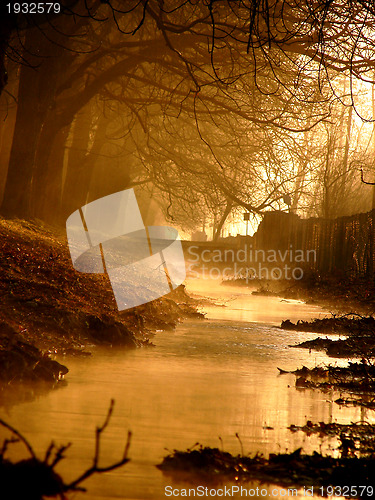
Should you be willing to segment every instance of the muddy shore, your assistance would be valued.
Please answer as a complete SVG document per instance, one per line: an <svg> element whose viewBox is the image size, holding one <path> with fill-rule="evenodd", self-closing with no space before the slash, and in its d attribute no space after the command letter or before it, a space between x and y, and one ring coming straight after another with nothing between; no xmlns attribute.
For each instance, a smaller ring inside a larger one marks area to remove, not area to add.
<svg viewBox="0 0 375 500"><path fill-rule="evenodd" d="M258 480L262 487L268 484L275 484L282 488L308 488L323 497L338 496L349 496L353 498L372 498L375 466L374 424L363 419L359 422L342 424L335 422L314 422L307 420L305 425L299 426L292 423L289 427L291 433L302 432L307 435L316 434L323 440L330 438L337 442L328 454L322 454L321 450L305 455L302 448L286 453L272 453L266 458L259 452L252 455L233 455L221 449L199 445L187 450L175 450L167 455L158 466L168 478L192 484L222 485L230 482L250 488L254 487L247 481ZM337 363L316 366L312 369L304 366L288 371L278 366L279 376L288 373L295 374L295 385L298 391L312 390L327 393L340 406L347 405L364 407L371 418L375 406L375 319L371 314L375 309L373 299L369 295L371 288L370 283L352 283L345 287L341 281L309 282L302 283L268 282L257 282L258 289L254 294L266 296L278 296L282 299L297 299L320 305L334 312L331 317L293 323L286 318L281 325L282 329L320 334L324 337L289 346L300 348L325 350L328 355L347 359L347 366L337 366ZM248 283L244 280L229 280L227 284L255 288L255 283Z"/></svg>
<svg viewBox="0 0 375 500"><path fill-rule="evenodd" d="M0 239L1 243L0 262L0 383L4 386L16 381L59 381L68 371L64 359L63 363L55 361L54 356L75 355L88 356L95 345L120 346L131 349L152 346L151 338L154 331L173 329L184 317L200 315L196 310L196 302L187 297L183 285L167 296L124 312L118 311L109 281L105 274L86 274L75 271L72 265L64 232L34 222L0 218Z"/></svg>
<svg viewBox="0 0 375 500"><path fill-rule="evenodd" d="M278 296L284 299L290 299L301 300L309 304L316 304L330 311L340 314L347 314L353 312L364 315L372 315L375 311L375 283L367 279L354 279L335 276L322 277L315 273L306 273L302 280L297 280L233 279L223 281L223 286L232 286L247 287L251 289L255 289L254 294L269 296Z"/></svg>

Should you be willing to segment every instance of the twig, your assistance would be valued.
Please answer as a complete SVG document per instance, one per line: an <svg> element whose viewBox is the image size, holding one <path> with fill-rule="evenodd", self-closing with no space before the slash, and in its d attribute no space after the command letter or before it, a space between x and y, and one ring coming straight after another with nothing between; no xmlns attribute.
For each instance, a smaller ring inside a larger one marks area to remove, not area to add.
<svg viewBox="0 0 375 500"><path fill-rule="evenodd" d="M55 455L55 457L50 466L53 469L57 464L57 463L61 461L64 457L63 453L71 446L71 443L67 443L69 444L60 447L57 451Z"/></svg>
<svg viewBox="0 0 375 500"><path fill-rule="evenodd" d="M93 461L93 465L88 469L84 473L71 483L65 486L64 491L81 490L78 486L84 480L96 473L101 473L110 471L120 467L129 461L127 457L131 441L132 434L131 431L128 431L127 439L122 459L115 463L106 467L98 467L100 448L100 441L101 435L108 425L113 412L114 404L114 400L111 400L110 406L104 423L101 427L97 427L96 432L95 451L95 455Z"/></svg>
<svg viewBox="0 0 375 500"><path fill-rule="evenodd" d="M240 444L241 450L241 455L244 456L243 445L238 433L235 434L235 435L238 440Z"/></svg>
<svg viewBox="0 0 375 500"><path fill-rule="evenodd" d="M8 429L20 439L24 444L33 458L37 458L31 446L24 436L9 424L4 421L0 418L0 425Z"/></svg>
<svg viewBox="0 0 375 500"><path fill-rule="evenodd" d="M65 493L71 491L85 491L85 488L79 486L81 482L96 473L108 472L117 468L123 465L130 460L127 458L131 440L131 433L129 430L122 458L117 462L105 467L99 467L100 443L101 435L108 425L113 412L114 402L112 399L103 425L96 428L95 443L95 453L92 466L84 472L75 480L69 484L65 484L61 477L54 470L55 466L64 458L64 452L70 447L71 443L58 447L52 441L45 453L43 461L39 460L36 456L29 442L23 437L21 433L5 422L0 419L0 425L10 430L16 436L9 439L5 439L0 448L0 462L3 462L3 457L7 450L9 444L22 441L28 450L32 458L26 461L26 467L30 467L30 473L36 474L35 485L23 484L21 475L19 484L14 486L12 476L10 478L4 477L5 484L2 489L7 490L10 486L10 482L17 492L17 498L29 498L30 495L34 497L57 496L62 500L67 500ZM10 462L10 466L19 464ZM35 464L43 467L35 467Z"/></svg>

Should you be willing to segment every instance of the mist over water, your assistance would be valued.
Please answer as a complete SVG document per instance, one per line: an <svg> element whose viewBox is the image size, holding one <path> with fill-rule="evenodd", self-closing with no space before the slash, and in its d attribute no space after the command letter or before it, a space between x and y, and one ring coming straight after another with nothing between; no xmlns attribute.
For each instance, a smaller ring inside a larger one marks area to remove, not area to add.
<svg viewBox="0 0 375 500"><path fill-rule="evenodd" d="M317 307L273 297L252 296L250 290L220 286L216 282L194 281L188 283L188 290L212 298L214 302L225 303L226 307L205 306L206 320L186 320L172 332L158 332L154 338L155 348L127 351L93 348L94 355L88 359L68 358L66 362L70 368L66 386L36 400L0 410L0 415L27 437L41 456L52 439L58 444L74 443L57 470L69 481L90 465L93 456L95 427L103 422L111 397L116 400L114 414L109 427L103 435L100 466L121 458L128 428L134 432L129 455L132 461L121 469L92 478L85 484L89 493L78 493L73 497L78 500L151 499L165 498L164 487L174 483L155 468L169 450L190 448L198 441L204 445L220 447L219 435L226 450L236 453L241 452L236 433L241 437L245 453L291 451L302 445L305 453L319 448L319 439L298 433L293 434L286 429L290 424L303 425L306 420L347 423L360 420L363 415L359 409L341 408L333 402L339 394L295 389L295 375L278 376L277 366L291 371L303 364L311 367L324 362L340 362L319 352L310 353L303 349L292 349L287 346L312 338L314 334L284 331L276 327L282 319L307 319L325 315ZM337 443L325 441L323 448ZM176 483L180 489L189 485Z"/></svg>
<svg viewBox="0 0 375 500"><path fill-rule="evenodd" d="M312 421L345 423L375 420L370 410L337 406L340 393L296 388L294 374L279 374L278 366L285 370L328 364L346 365L348 360L329 358L320 351L289 347L317 334L281 330L281 320L310 320L327 314L318 307L293 300L251 294L251 286L275 280L286 290L298 289L356 314L375 312L375 71L375 1L321 2L314 0L272 2L69 0L30 2L0 2L0 314L0 416L28 439L42 460L52 439L57 446L72 443L57 468L67 484L91 466L95 451L95 429L104 422L112 398L116 401L113 417L102 438L99 466L104 467L122 458L128 430L134 432L127 466L93 477L83 484L89 491L68 496L73 500L160 500L171 481L155 467L171 449L184 450L198 442L237 453L293 451L337 453L337 441L290 432L287 427ZM117 338L135 348L134 330L175 321L182 294L145 309L132 309L169 294L187 278L187 293L200 296L205 319L186 319L173 330L149 334L154 347L130 350L97 346ZM70 368L65 381L52 391L50 387L65 369L45 357L54 352L73 352L83 343L93 356L58 358ZM358 384L373 389L365 363L372 352L366 326L360 339L365 379ZM23 444L10 445L14 459L29 458ZM37 380L44 383L16 385L15 380ZM0 425L0 441L10 434ZM241 282L247 287L228 285Z"/></svg>

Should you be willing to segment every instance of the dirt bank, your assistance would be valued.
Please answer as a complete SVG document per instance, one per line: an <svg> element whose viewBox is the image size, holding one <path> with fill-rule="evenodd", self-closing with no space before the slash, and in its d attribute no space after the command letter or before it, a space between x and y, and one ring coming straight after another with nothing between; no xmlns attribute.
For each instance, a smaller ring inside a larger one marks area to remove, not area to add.
<svg viewBox="0 0 375 500"><path fill-rule="evenodd" d="M0 297L0 382L7 383L17 380L58 380L69 370L51 358L55 355L89 355L90 346L99 344L116 345L133 348L151 345L149 338L152 331L173 328L183 317L197 315L195 304L186 294L184 288L180 287L166 297L124 312L118 311L108 277L104 274L87 274L76 272L72 266L66 240L65 233L28 221L0 219Z"/></svg>

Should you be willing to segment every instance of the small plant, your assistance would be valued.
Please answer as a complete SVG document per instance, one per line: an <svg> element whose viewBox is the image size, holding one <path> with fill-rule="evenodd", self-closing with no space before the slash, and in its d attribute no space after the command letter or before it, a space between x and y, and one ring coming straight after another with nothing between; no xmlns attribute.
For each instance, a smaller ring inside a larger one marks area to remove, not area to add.
<svg viewBox="0 0 375 500"><path fill-rule="evenodd" d="M129 461L128 454L132 434L129 430L122 459L106 467L99 466L101 435L109 424L114 409L114 400L111 401L105 421L102 426L96 428L95 439L95 452L92 465L71 483L66 484L59 474L55 472L56 465L64 458L64 454L71 444L58 447L52 442L47 449L43 460L37 457L31 445L23 435L10 425L0 418L0 425L11 431L13 437L4 440L0 452L0 497L13 500L42 500L46 497L57 497L61 500L67 500L66 494L75 491L87 491L80 484L94 474L107 472L118 468L124 465ZM17 442L21 442L25 445L30 457L14 463L5 457L8 447Z"/></svg>

